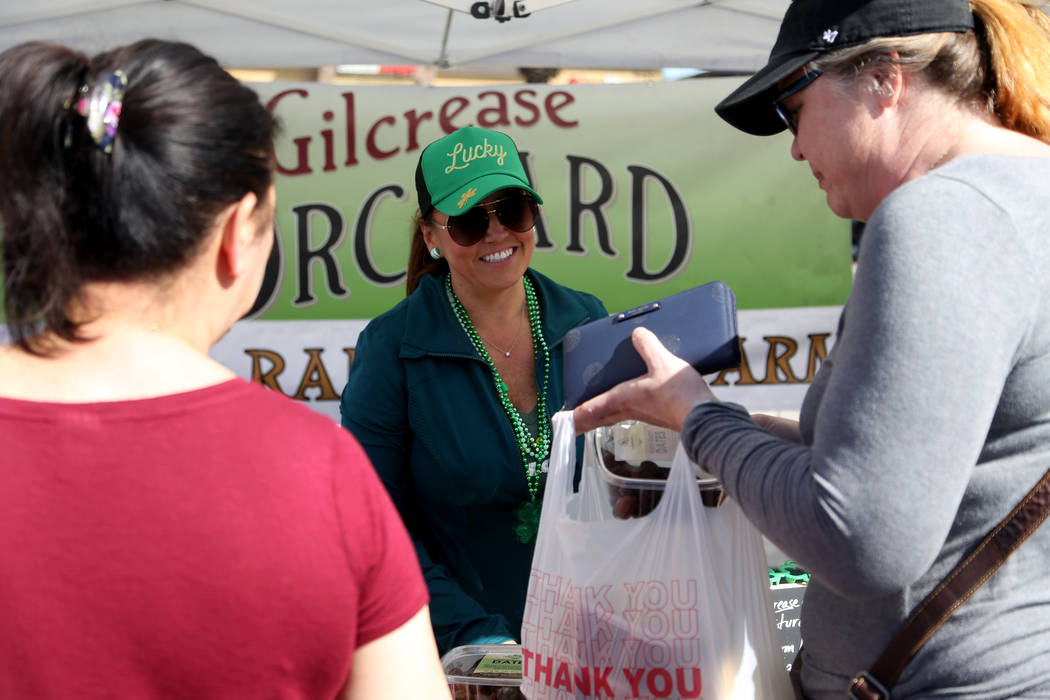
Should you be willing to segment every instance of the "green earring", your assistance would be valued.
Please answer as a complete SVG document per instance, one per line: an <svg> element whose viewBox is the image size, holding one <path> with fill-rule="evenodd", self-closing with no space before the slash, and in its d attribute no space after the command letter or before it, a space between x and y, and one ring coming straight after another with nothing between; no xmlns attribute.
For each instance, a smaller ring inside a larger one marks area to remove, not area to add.
<svg viewBox="0 0 1050 700"><path fill-rule="evenodd" d="M438 260L441 258L441 254L438 248L436 247L430 250L430 255L433 260Z"/></svg>

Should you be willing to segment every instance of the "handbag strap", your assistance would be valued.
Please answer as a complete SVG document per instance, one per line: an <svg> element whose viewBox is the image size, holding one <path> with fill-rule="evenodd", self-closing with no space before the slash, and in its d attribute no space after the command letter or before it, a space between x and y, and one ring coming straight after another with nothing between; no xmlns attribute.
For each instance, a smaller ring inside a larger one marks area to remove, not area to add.
<svg viewBox="0 0 1050 700"><path fill-rule="evenodd" d="M870 669L857 674L850 682L849 697L861 700L887 700L903 669L938 628L982 585L1000 568L1005 561L1050 515L1050 471L1048 471L1016 507L997 525L984 538L969 555L956 566L924 600L899 629Z"/></svg>

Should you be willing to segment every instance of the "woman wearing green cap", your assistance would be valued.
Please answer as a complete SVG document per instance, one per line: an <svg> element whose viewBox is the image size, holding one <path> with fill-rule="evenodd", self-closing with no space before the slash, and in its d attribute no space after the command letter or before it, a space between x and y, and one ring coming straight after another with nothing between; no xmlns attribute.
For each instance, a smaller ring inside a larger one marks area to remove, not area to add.
<svg viewBox="0 0 1050 700"><path fill-rule="evenodd" d="M516 146L506 133L466 126L430 144L422 152L416 173L419 210L411 243L406 300L370 322L358 338L353 365L341 402L342 422L361 442L394 500L412 536L429 589L431 617L440 652L468 643L498 643L518 640L551 439L550 415L562 406L561 340L573 327L607 316L602 304L595 296L565 288L529 267L534 247L534 224L542 199L531 185Z"/></svg>
<svg viewBox="0 0 1050 700"><path fill-rule="evenodd" d="M702 379L640 328L634 340L651 371L575 409L578 431L629 416L681 430L694 461L718 477L759 529L812 574L802 613L801 691L811 698L875 697L912 698L1050 698L1050 526L1037 527L1025 541L1015 536L1039 518L998 530L986 549L979 544L1045 476L1050 465L1050 74L1050 21L1040 6L1008 0L795 0L787 11L768 64L716 108L732 126L760 136L790 130L792 157L807 162L835 214L866 222L854 282L833 348L804 400L798 424L752 417L741 407L717 401ZM979 550L969 567L929 603L923 602L953 568ZM1025 503L1035 511L1050 504L1050 489ZM988 565L1017 546L994 575ZM927 639L925 622L942 619L947 618ZM916 610L915 626L903 626Z"/></svg>

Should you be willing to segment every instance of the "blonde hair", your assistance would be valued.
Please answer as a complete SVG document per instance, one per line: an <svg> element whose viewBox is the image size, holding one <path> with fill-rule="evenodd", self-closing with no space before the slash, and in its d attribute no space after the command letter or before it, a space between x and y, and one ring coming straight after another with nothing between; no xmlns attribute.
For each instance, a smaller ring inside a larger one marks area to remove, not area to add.
<svg viewBox="0 0 1050 700"><path fill-rule="evenodd" d="M871 65L894 63L906 71L921 72L934 85L973 107L996 115L1005 127L1050 143L1050 18L1043 10L1049 3L1020 0L969 0L975 19L975 30L962 33L933 33L904 37L880 37L858 46L835 51L812 62L812 66L848 79L857 79Z"/></svg>

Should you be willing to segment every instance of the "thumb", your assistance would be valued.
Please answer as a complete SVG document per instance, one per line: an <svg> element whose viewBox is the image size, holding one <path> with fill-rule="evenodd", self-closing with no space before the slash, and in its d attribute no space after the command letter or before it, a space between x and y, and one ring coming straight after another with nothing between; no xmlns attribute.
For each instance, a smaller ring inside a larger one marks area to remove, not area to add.
<svg viewBox="0 0 1050 700"><path fill-rule="evenodd" d="M677 358L668 350L654 333L644 326L638 326L632 333L632 344L650 370L667 364Z"/></svg>

